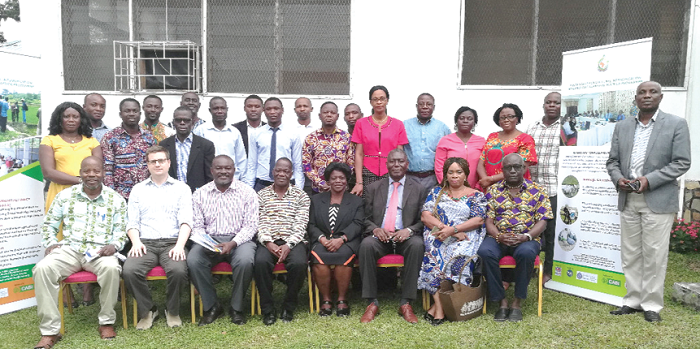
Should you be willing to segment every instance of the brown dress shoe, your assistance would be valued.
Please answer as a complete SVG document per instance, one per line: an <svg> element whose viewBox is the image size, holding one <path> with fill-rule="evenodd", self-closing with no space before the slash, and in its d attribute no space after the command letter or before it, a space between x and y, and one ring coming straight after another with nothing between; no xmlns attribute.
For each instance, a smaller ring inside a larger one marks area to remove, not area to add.
<svg viewBox="0 0 700 349"><path fill-rule="evenodd" d="M371 305L368 305L362 317L361 318L361 323L368 323L374 320L375 316L378 314L379 310L378 306L373 303L369 304Z"/></svg>
<svg viewBox="0 0 700 349"><path fill-rule="evenodd" d="M408 322L414 324L418 323L418 320L410 304L407 303L399 307L399 315L403 316L404 319Z"/></svg>
<svg viewBox="0 0 700 349"><path fill-rule="evenodd" d="M112 339L116 337L116 333L112 325L101 325L97 328L101 338L107 340Z"/></svg>
<svg viewBox="0 0 700 349"><path fill-rule="evenodd" d="M55 335L43 335L40 340L33 349L51 349L56 343L62 339L62 336L59 334Z"/></svg>

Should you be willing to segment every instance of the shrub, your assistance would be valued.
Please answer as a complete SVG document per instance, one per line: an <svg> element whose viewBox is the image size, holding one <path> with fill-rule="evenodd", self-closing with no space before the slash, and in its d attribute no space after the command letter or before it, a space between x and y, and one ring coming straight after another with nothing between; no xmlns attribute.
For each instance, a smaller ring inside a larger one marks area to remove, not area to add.
<svg viewBox="0 0 700 349"><path fill-rule="evenodd" d="M687 221L680 219L675 221L672 227L670 238L670 250L679 253L697 253L700 249L700 239L698 239L698 235L700 228L700 222L696 221Z"/></svg>

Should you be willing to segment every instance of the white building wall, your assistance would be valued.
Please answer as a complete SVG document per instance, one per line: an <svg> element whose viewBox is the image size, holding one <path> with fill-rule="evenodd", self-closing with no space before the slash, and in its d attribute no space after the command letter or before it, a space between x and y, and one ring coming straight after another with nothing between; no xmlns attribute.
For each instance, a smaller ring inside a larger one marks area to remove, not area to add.
<svg viewBox="0 0 700 349"><path fill-rule="evenodd" d="M460 106L467 105L477 110L481 119L474 133L484 136L499 129L492 121L492 114L503 103L514 103L520 106L525 116L521 130L542 116L542 100L547 93L560 87L481 89L477 86L460 87L460 41L462 0L421 1L417 0L391 1L352 0L352 11L350 96L336 96L332 98L342 109L349 101L359 104L366 116L370 111L368 91L375 84L385 85L390 91L389 115L404 120L415 116L415 101L419 93L428 92L436 97L436 117L452 127L454 113ZM43 76L42 87L44 125L48 125L48 118L55 105L66 100L82 103L83 95L63 90L60 1L42 1L42 6L23 6L22 11L32 11L31 18L40 18L40 23L48 29L41 39ZM695 115L691 123L691 134L700 134L700 101L692 103L685 88L665 89L661 109L680 116ZM700 68L691 63L700 61L700 49L691 42L698 42L700 35L699 17L693 14L690 32L692 55L688 61L690 66L689 87L696 99L700 96L700 87L695 83L700 77ZM118 103L122 99L130 96L142 101L146 94L129 95L104 91L107 102L106 125L115 126L121 122L118 116ZM244 119L242 94L220 94L227 99L229 107L229 122L236 122ZM169 121L173 111L179 104L179 95L161 95L164 101L162 120ZM295 96L279 96L283 101L285 109L284 123L295 122L296 117L293 110ZM700 150L693 154L695 162L686 179L700 179ZM209 120L208 103L213 94L202 96L200 117ZM320 96L310 96L317 114L321 103L330 99ZM698 9L700 0L693 0L693 8Z"/></svg>

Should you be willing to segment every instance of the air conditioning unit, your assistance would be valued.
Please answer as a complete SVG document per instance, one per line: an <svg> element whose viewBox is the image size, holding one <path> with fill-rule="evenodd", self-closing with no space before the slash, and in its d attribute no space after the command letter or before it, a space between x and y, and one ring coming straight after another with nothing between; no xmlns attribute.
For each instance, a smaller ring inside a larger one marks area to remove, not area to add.
<svg viewBox="0 0 700 349"><path fill-rule="evenodd" d="M192 41L114 41L114 90L122 92L147 92L186 91L201 92L201 47Z"/></svg>

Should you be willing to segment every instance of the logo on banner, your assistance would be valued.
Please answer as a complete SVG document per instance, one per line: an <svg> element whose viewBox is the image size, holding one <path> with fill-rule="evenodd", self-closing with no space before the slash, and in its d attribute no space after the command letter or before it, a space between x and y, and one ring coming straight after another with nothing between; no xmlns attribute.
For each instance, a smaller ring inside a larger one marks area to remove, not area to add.
<svg viewBox="0 0 700 349"><path fill-rule="evenodd" d="M589 282L593 283L597 283L598 281L598 276L599 275L590 273L578 271L576 277L577 280Z"/></svg>
<svg viewBox="0 0 700 349"><path fill-rule="evenodd" d="M573 275L573 270L569 269L567 271L567 275L568 277L572 277Z"/></svg>
<svg viewBox="0 0 700 349"><path fill-rule="evenodd" d="M562 268L558 266L555 269L555 275L557 276L561 276L562 274Z"/></svg>
<svg viewBox="0 0 700 349"><path fill-rule="evenodd" d="M609 60L606 59L604 54L603 56L598 62L598 66L597 64L598 71L603 72L607 70L609 66Z"/></svg>

